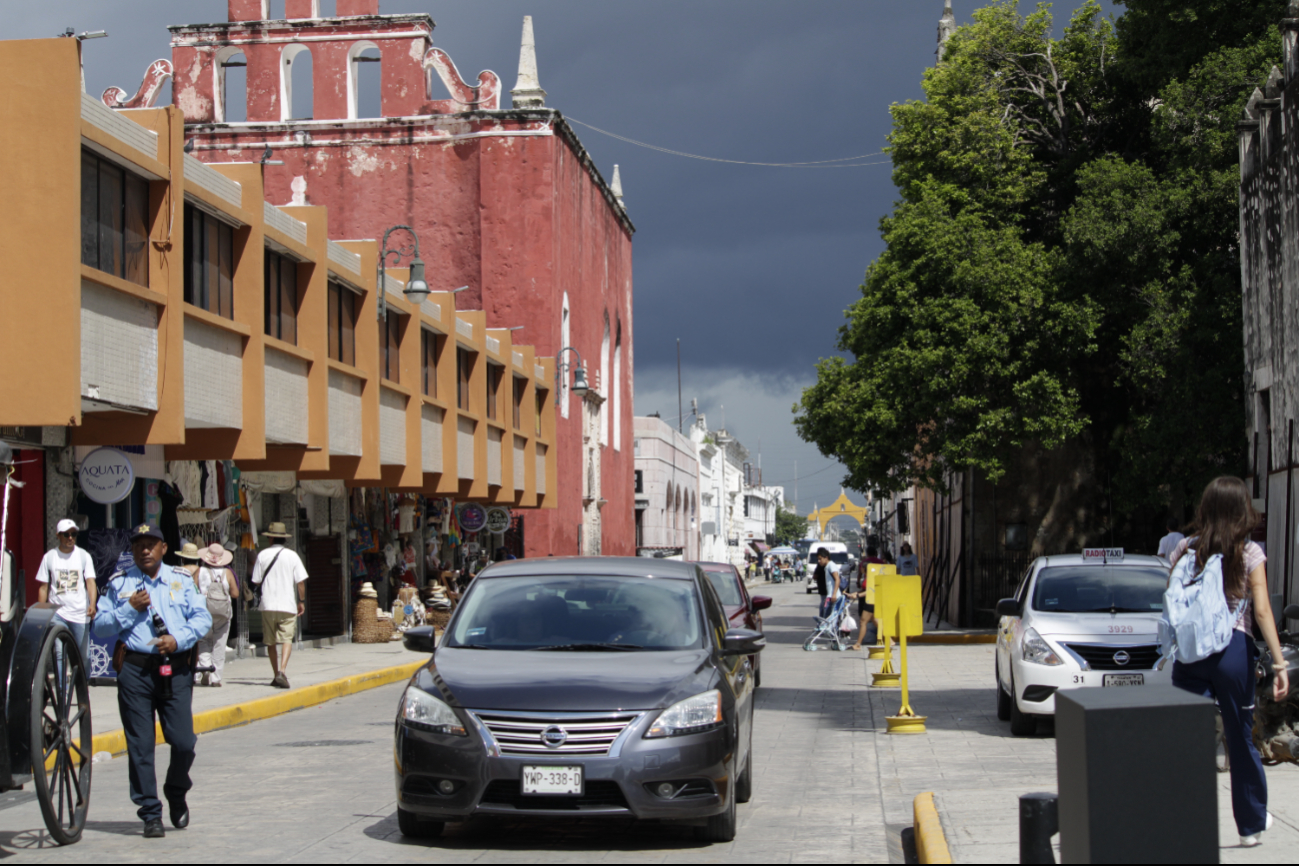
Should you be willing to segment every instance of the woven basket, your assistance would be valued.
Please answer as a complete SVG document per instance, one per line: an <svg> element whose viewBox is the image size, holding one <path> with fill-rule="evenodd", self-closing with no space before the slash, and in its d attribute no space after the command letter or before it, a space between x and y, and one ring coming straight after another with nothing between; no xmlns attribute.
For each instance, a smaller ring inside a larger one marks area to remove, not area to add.
<svg viewBox="0 0 1299 866"><path fill-rule="evenodd" d="M387 620L381 621L377 620L377 599L364 597L356 602L353 613L353 635L352 639L354 643L379 643L386 642L390 637L392 628L391 621Z"/></svg>

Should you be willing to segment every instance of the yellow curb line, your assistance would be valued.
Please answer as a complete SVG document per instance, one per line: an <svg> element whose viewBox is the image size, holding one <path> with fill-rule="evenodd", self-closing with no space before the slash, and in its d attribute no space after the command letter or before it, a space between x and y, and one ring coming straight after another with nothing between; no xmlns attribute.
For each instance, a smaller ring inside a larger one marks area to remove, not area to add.
<svg viewBox="0 0 1299 866"><path fill-rule="evenodd" d="M917 857L920 864L949 864L953 862L934 801L934 793L926 792L915 797L913 805L914 823L914 838Z"/></svg>
<svg viewBox="0 0 1299 866"><path fill-rule="evenodd" d="M428 662L422 661L370 671L289 691L282 694L200 712L194 716L194 729L196 734L234 727L308 707L366 690L406 680ZM92 753L108 752L115 756L127 752L124 730L118 729L93 736ZM164 743L161 727L156 725L156 743Z"/></svg>
<svg viewBox="0 0 1299 866"><path fill-rule="evenodd" d="M931 633L907 639L908 643L917 644L946 645L984 644L991 644L996 643L997 636L993 634L952 634Z"/></svg>

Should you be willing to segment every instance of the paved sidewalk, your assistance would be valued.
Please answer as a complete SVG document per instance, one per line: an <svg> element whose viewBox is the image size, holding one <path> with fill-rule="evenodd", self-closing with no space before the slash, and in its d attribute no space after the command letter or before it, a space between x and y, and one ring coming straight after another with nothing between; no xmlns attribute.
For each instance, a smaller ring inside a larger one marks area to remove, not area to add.
<svg viewBox="0 0 1299 866"><path fill-rule="evenodd" d="M383 644L340 644L319 648L305 648L292 652L288 668L290 683L295 689L366 672L420 661L428 656L406 650L400 640ZM227 655L222 688L195 687L193 705L195 713L243 703L286 693L269 685L272 676L269 658L253 657L238 660L232 652ZM90 691L94 734L122 729L115 686L93 686Z"/></svg>

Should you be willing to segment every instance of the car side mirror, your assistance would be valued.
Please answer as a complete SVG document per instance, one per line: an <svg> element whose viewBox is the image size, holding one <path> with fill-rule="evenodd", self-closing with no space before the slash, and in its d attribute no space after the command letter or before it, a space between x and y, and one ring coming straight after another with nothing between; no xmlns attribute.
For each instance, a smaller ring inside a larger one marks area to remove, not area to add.
<svg viewBox="0 0 1299 866"><path fill-rule="evenodd" d="M736 656L749 655L759 652L766 647L766 639L763 633L748 629L735 628L727 631L724 637L722 652L722 656Z"/></svg>
<svg viewBox="0 0 1299 866"><path fill-rule="evenodd" d="M752 608L755 612L770 608L773 602L772 598L763 596L756 596L751 598Z"/></svg>
<svg viewBox="0 0 1299 866"><path fill-rule="evenodd" d="M1283 611L1283 616L1288 619L1299 619L1299 605L1293 604L1285 607Z"/></svg>
<svg viewBox="0 0 1299 866"><path fill-rule="evenodd" d="M999 600L996 606L996 615L999 617L1018 617L1022 615L1022 605L1017 599L1013 598Z"/></svg>
<svg viewBox="0 0 1299 866"><path fill-rule="evenodd" d="M414 652L433 653L436 648L436 636L434 628L430 626L421 626L408 629L404 634L403 643L406 649Z"/></svg>

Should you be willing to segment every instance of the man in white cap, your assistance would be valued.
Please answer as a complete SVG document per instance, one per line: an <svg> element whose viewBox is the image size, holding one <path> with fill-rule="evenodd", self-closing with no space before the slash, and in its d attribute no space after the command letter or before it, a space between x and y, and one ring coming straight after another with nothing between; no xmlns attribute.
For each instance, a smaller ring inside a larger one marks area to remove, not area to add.
<svg viewBox="0 0 1299 866"><path fill-rule="evenodd" d="M297 618L305 613L305 581L309 576L297 553L285 547L282 541L289 537L283 522L273 522L263 534L273 540L270 545L258 554L251 577L252 584L261 586L261 605L263 628L263 636L274 675L271 685L285 689L290 688L286 672L296 631Z"/></svg>
<svg viewBox="0 0 1299 866"><path fill-rule="evenodd" d="M88 654L88 621L93 620L97 604L97 587L93 561L86 550L77 546L78 526L73 520L64 518L57 523L57 545L43 557L36 575L40 603L49 602L57 607L55 616L65 624L73 634L84 657Z"/></svg>

